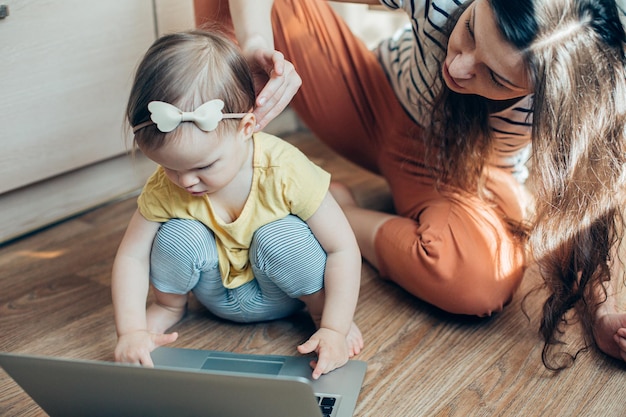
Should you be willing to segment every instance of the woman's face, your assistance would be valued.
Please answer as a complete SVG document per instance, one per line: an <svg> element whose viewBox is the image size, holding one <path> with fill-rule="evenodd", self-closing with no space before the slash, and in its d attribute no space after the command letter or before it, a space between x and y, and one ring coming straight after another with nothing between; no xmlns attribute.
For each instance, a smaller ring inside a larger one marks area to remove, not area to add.
<svg viewBox="0 0 626 417"><path fill-rule="evenodd" d="M521 52L504 39L496 25L494 15L488 0L476 0L464 11L452 32L449 40L447 54L442 71L444 80L450 89L458 93L479 95L492 100L505 100L524 96L532 93Z"/></svg>

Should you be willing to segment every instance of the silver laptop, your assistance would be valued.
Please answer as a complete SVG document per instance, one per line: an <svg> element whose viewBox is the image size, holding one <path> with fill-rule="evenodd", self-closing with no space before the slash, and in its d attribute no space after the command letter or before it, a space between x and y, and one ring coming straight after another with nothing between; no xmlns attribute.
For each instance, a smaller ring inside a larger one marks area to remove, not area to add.
<svg viewBox="0 0 626 417"><path fill-rule="evenodd" d="M315 380L311 379L310 358L301 356L255 355L216 351L160 347L152 353L155 369L110 362L78 360L0 352L0 365L50 417L144 416L191 417L213 416L222 417L352 417L366 370L366 362L352 359L344 366Z"/></svg>

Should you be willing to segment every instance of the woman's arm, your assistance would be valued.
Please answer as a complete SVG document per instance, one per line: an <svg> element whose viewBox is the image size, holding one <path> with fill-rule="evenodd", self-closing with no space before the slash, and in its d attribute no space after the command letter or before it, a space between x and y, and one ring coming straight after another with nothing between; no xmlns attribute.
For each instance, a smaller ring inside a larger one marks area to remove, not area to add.
<svg viewBox="0 0 626 417"><path fill-rule="evenodd" d="M262 129L285 109L301 86L302 82L292 63L286 60L281 52L274 49L273 35L271 17L272 0L230 0L229 4L230 12L236 36L243 53L250 65L255 77L255 85L258 93L254 112L257 119L257 131Z"/></svg>
<svg viewBox="0 0 626 417"><path fill-rule="evenodd" d="M258 49L274 50L273 34L271 22L271 9L273 4L273 0L230 0L229 3L230 12L237 39L245 55Z"/></svg>

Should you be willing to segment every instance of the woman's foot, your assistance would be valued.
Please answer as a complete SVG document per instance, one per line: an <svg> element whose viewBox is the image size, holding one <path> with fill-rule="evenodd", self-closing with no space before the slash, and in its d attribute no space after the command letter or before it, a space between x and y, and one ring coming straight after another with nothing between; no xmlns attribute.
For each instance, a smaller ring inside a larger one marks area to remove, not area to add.
<svg viewBox="0 0 626 417"><path fill-rule="evenodd" d="M611 313L604 311L599 313L595 320L593 332L596 344L601 351L612 357L626 361L626 313Z"/></svg>

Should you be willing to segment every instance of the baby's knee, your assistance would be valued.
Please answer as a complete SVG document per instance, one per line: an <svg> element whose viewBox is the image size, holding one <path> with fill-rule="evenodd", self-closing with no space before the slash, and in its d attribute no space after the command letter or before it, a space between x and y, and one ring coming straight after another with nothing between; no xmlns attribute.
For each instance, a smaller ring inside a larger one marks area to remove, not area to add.
<svg viewBox="0 0 626 417"><path fill-rule="evenodd" d="M193 220L173 219L162 224L153 242L150 265L150 279L155 288L166 293L185 294L193 289L203 273L219 268L216 244L212 233L202 223Z"/></svg>
<svg viewBox="0 0 626 417"><path fill-rule="evenodd" d="M253 233L252 245L258 245L265 246L267 243L283 245L291 243L295 239L299 240L307 238L313 234L305 221L294 215L288 215L283 218L275 220L260 227Z"/></svg>
<svg viewBox="0 0 626 417"><path fill-rule="evenodd" d="M291 297L296 298L319 291L323 286L326 261L326 254L306 223L295 216L288 216L264 226L255 232L250 250L250 261L256 278L263 288L265 281L278 287L282 291Z"/></svg>
<svg viewBox="0 0 626 417"><path fill-rule="evenodd" d="M212 233L205 225L200 222L195 220L179 219L171 219L161 225L155 237L153 244L153 250L165 255L174 254L183 251L187 253L198 253L208 244L214 243L214 239Z"/></svg>
<svg viewBox="0 0 626 417"><path fill-rule="evenodd" d="M316 260L325 259L325 252L306 223L295 215L288 215L286 217L264 225L254 233L250 248L250 262L261 270L266 270L270 267L292 265L303 260L309 260L311 264L316 264Z"/></svg>

